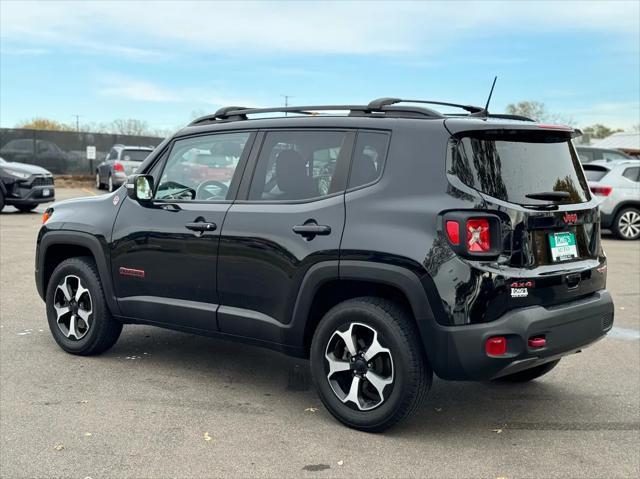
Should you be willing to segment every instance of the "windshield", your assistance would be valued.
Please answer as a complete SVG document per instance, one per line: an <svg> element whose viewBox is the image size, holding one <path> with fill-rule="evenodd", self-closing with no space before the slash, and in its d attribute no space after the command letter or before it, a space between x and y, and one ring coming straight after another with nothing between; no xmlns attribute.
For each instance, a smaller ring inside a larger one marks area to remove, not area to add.
<svg viewBox="0 0 640 479"><path fill-rule="evenodd" d="M133 161L140 162L144 160L144 159L152 152L148 150L128 149L123 150L121 155L122 161Z"/></svg>
<svg viewBox="0 0 640 479"><path fill-rule="evenodd" d="M536 134L525 131L495 131L478 132L451 140L448 157L448 173L456 176L465 184L494 198L519 204L527 205L548 203L548 201L531 199L526 196L537 193L558 192L570 193L563 203L581 203L589 200L588 186L584 177L578 158L567 137Z"/></svg>

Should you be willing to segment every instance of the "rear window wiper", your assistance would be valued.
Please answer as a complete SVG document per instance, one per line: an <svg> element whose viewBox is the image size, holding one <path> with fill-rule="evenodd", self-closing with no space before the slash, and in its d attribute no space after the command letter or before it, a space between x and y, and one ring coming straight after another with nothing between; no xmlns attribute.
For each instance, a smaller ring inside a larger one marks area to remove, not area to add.
<svg viewBox="0 0 640 479"><path fill-rule="evenodd" d="M543 192L527 194L525 196L528 198L538 200L545 200L549 201L560 202L570 197L570 193L563 191L554 191L550 192Z"/></svg>

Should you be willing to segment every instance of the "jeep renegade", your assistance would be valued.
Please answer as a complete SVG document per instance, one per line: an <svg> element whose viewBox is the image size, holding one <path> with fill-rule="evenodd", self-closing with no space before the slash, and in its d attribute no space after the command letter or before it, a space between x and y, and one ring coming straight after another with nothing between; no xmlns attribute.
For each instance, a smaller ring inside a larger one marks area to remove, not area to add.
<svg viewBox="0 0 640 479"><path fill-rule="evenodd" d="M597 200L591 195L571 139L577 133L570 127L539 124L522 117L489 114L486 108L433 102L384 98L365 105L312 106L262 109L228 107L196 120L155 149L123 187L111 194L56 203L46 211L38 238L35 276L39 295L45 300L49 327L59 347L72 354L95 355L113 347L126 323L139 323L248 342L309 360L319 398L334 416L348 426L367 431L382 431L413 412L431 387L433 372L442 379L528 381L548 373L563 358L602 338L612 328L614 307L606 286L606 259L601 244ZM464 115L445 115L425 105L462 107Z"/></svg>

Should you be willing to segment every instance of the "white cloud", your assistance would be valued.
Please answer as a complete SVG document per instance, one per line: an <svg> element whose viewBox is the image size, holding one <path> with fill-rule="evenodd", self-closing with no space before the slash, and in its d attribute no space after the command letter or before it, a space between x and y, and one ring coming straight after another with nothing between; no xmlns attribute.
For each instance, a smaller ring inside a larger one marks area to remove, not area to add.
<svg viewBox="0 0 640 479"><path fill-rule="evenodd" d="M123 99L151 102L173 102L180 101L181 97L174 91L170 89L162 87L151 82L128 78L123 76L115 75L107 75L100 80L102 86L99 91L100 95L111 96Z"/></svg>
<svg viewBox="0 0 640 479"><path fill-rule="evenodd" d="M634 1L610 2L501 2L232 2L121 2L109 1L73 2L25 2L1 2L2 11L0 29L2 37L28 43L53 42L87 50L139 58L153 57L184 49L231 52L316 53L388 54L402 52L428 52L442 48L462 37L511 32L585 31L604 32L624 37L638 46L640 3Z"/></svg>

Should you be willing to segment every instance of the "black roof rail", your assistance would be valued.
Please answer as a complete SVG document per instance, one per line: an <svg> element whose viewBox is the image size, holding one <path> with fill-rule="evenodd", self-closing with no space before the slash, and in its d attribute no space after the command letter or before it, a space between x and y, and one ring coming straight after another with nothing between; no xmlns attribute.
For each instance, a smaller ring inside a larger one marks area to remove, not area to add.
<svg viewBox="0 0 640 479"><path fill-rule="evenodd" d="M393 98L379 98L370 102L368 106L374 109L397 104L398 103L409 103L426 104L448 106L459 108L471 113L476 113L484 111L483 107L446 102L426 100L405 99Z"/></svg>

